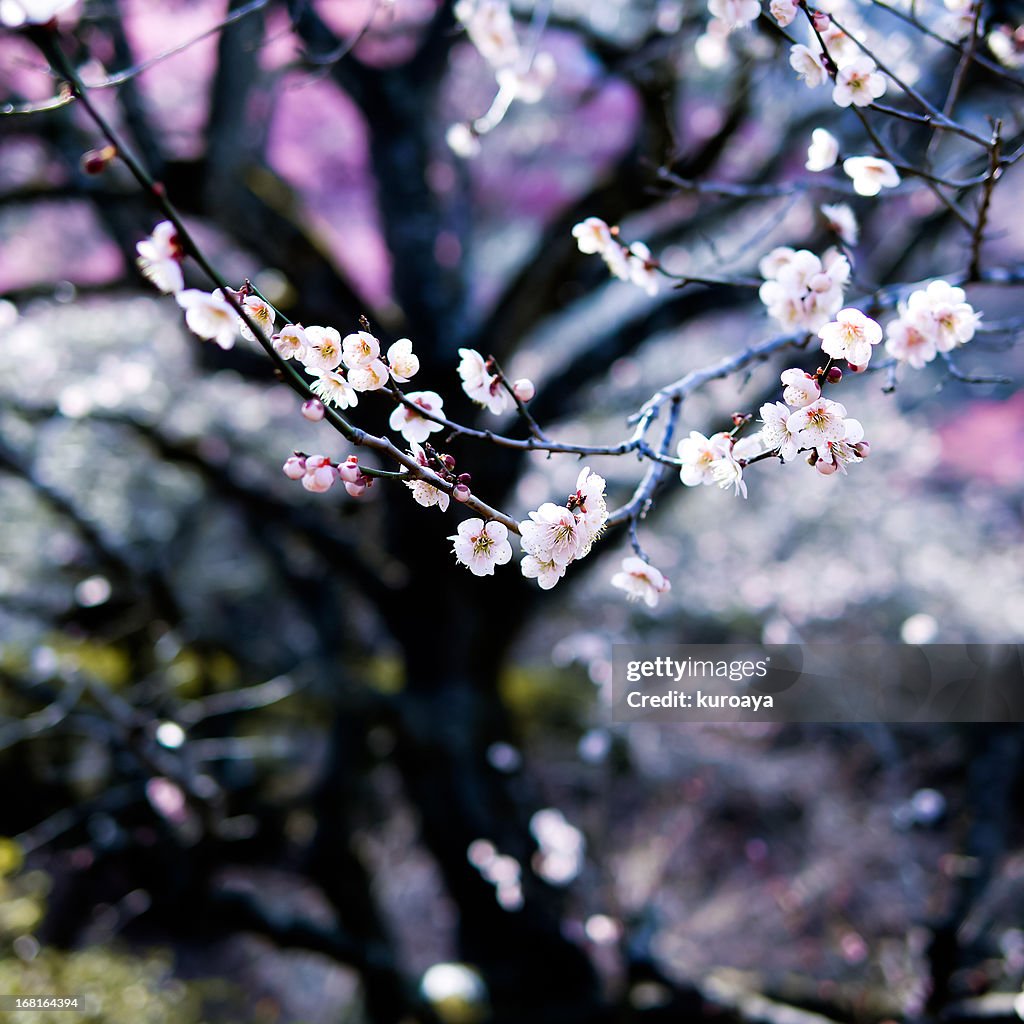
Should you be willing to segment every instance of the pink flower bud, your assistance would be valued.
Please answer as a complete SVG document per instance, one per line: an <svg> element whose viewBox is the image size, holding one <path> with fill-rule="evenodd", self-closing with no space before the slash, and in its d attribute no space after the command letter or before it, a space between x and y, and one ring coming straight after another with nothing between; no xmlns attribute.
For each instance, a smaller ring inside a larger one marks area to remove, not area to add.
<svg viewBox="0 0 1024 1024"><path fill-rule="evenodd" d="M312 422L317 422L323 419L325 414L325 409L323 403L317 399L310 399L303 403L301 410L302 415L308 420Z"/></svg>
<svg viewBox="0 0 1024 1024"><path fill-rule="evenodd" d="M819 32L823 33L828 29L831 23L830 17L822 11L815 11L812 17L812 21L815 29Z"/></svg>
<svg viewBox="0 0 1024 1024"><path fill-rule="evenodd" d="M339 475L342 480L347 483L357 483L363 476L361 469L358 464L358 456L349 456L345 463L338 465L338 471Z"/></svg>
<svg viewBox="0 0 1024 1024"><path fill-rule="evenodd" d="M457 477L457 482L462 485L468 486L471 481L471 474L467 473L462 473Z"/></svg>
<svg viewBox="0 0 1024 1024"><path fill-rule="evenodd" d="M859 366L848 362L847 365L849 370L853 373L861 373L866 370L866 366Z"/></svg>
<svg viewBox="0 0 1024 1024"><path fill-rule="evenodd" d="M309 464L311 460L307 460L307 471L302 480L303 486L308 490L315 493L323 493L330 489L338 477L337 470L328 463L311 468Z"/></svg>
<svg viewBox="0 0 1024 1024"><path fill-rule="evenodd" d="M815 468L818 473L826 476L834 474L838 469L837 463L833 461L827 461L819 458L815 464Z"/></svg>
<svg viewBox="0 0 1024 1024"><path fill-rule="evenodd" d="M287 459L282 468L284 473L289 479L294 480L300 479L305 475L306 469L306 462L305 458L297 455L293 455Z"/></svg>
<svg viewBox="0 0 1024 1024"><path fill-rule="evenodd" d="M460 483L453 490L452 495L455 500L461 502L467 502L470 500L471 494L469 487Z"/></svg>
<svg viewBox="0 0 1024 1024"><path fill-rule="evenodd" d="M521 402L526 403L530 401L535 397L536 389L532 381L526 378L519 378L513 384L513 391L517 399Z"/></svg>
<svg viewBox="0 0 1024 1024"><path fill-rule="evenodd" d="M355 482L346 480L344 485L348 494L354 498L361 497L367 488L368 478L361 478Z"/></svg>
<svg viewBox="0 0 1024 1024"><path fill-rule="evenodd" d="M870 443L866 441L861 441L854 445L854 450L861 459L866 459L870 453Z"/></svg>
<svg viewBox="0 0 1024 1024"><path fill-rule="evenodd" d="M449 471L453 471L456 466L456 461L454 457L446 453L443 457L443 461L445 466Z"/></svg>
<svg viewBox="0 0 1024 1024"><path fill-rule="evenodd" d="M837 384L842 380L843 374L841 368L833 366L829 369L826 375L826 380L831 384Z"/></svg>

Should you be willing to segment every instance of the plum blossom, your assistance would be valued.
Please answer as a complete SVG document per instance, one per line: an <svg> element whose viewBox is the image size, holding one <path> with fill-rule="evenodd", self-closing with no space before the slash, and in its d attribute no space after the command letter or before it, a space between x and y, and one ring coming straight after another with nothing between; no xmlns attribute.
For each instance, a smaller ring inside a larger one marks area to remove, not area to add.
<svg viewBox="0 0 1024 1024"><path fill-rule="evenodd" d="M725 457L731 446L731 439L728 434L720 433L709 438L697 431L691 431L689 437L679 442L677 449L678 457L682 463L680 471L680 479L685 486L709 485L714 482L712 468L715 462Z"/></svg>
<svg viewBox="0 0 1024 1024"><path fill-rule="evenodd" d="M822 340L821 349L834 359L846 359L851 366L862 368L869 363L873 346L878 344L882 339L882 328L878 323L855 308L846 308L837 313L836 320L821 327L817 333Z"/></svg>
<svg viewBox="0 0 1024 1024"><path fill-rule="evenodd" d="M569 507L575 512L583 540L577 558L585 557L589 552L593 543L603 531L608 517L608 510L605 496L606 482L604 478L585 467L580 473L576 482L576 490L569 500Z"/></svg>
<svg viewBox="0 0 1024 1024"><path fill-rule="evenodd" d="M830 132L823 128L815 128L812 132L811 143L808 148L805 166L809 171L816 172L824 171L834 166L838 160L839 152L839 142Z"/></svg>
<svg viewBox="0 0 1024 1024"><path fill-rule="evenodd" d="M283 472L290 480L300 480L305 474L306 457L298 454L294 454L286 460L282 467Z"/></svg>
<svg viewBox="0 0 1024 1024"><path fill-rule="evenodd" d="M381 359L375 359L366 365L355 367L349 370L348 379L350 384L357 391L363 392L379 390L387 384L389 377L389 369Z"/></svg>
<svg viewBox="0 0 1024 1024"><path fill-rule="evenodd" d="M624 591L630 601L643 600L648 607L654 608L662 595L671 589L671 583L658 569L636 556L627 556L622 561L620 571L611 578L611 585Z"/></svg>
<svg viewBox="0 0 1024 1024"><path fill-rule="evenodd" d="M896 188L902 181L894 166L888 160L867 156L847 158L843 164L844 171L852 180L854 189L859 195L870 197L878 195L882 188Z"/></svg>
<svg viewBox="0 0 1024 1024"><path fill-rule="evenodd" d="M331 463L327 456L319 455L306 457L304 474L301 479L304 488L315 493L323 493L331 488L338 478L338 471Z"/></svg>
<svg viewBox="0 0 1024 1024"><path fill-rule="evenodd" d="M411 339L403 338L392 344L387 351L387 360L392 378L398 383L406 383L419 371L420 362L417 356L413 353Z"/></svg>
<svg viewBox="0 0 1024 1024"><path fill-rule="evenodd" d="M710 467L711 476L716 484L722 489L734 488L734 495L747 497L747 487L743 478L743 468L730 449L720 458L714 461Z"/></svg>
<svg viewBox="0 0 1024 1024"><path fill-rule="evenodd" d="M389 423L391 429L400 432L410 444L423 442L433 433L444 429L443 424L430 420L405 404L399 404L390 416ZM430 391L410 392L406 397L415 406L436 416L443 416L443 400L436 392Z"/></svg>
<svg viewBox="0 0 1024 1024"><path fill-rule="evenodd" d="M301 325L293 324L286 326L277 334L272 337L272 343L276 353L283 359L287 360L293 358L303 362L307 354L308 342L305 331Z"/></svg>
<svg viewBox="0 0 1024 1024"><path fill-rule="evenodd" d="M886 330L886 350L888 354L916 369L920 369L935 358L938 351L935 335L924 326L903 318L899 318L889 324Z"/></svg>
<svg viewBox="0 0 1024 1024"><path fill-rule="evenodd" d="M170 221L161 221L153 230L150 236L136 244L137 259L136 263L140 271L157 289L166 294L174 294L182 291L184 284L181 262L184 255L176 228Z"/></svg>
<svg viewBox="0 0 1024 1024"><path fill-rule="evenodd" d="M486 522L479 518L472 518L460 523L456 535L450 536L457 561L468 568L476 576L493 575L495 566L505 564L512 559L512 549L508 539L508 530L506 526L493 520Z"/></svg>
<svg viewBox="0 0 1024 1024"><path fill-rule="evenodd" d="M757 19L761 12L760 3L756 0L708 0L708 9L712 17L725 24L730 30L745 27Z"/></svg>
<svg viewBox="0 0 1024 1024"><path fill-rule="evenodd" d="M0 0L0 24L8 28L16 28L26 25L45 25L60 13L73 5L77 0Z"/></svg>
<svg viewBox="0 0 1024 1024"><path fill-rule="evenodd" d="M524 553L533 555L541 561L554 561L561 565L569 565L589 543L586 531L581 525L572 511L566 507L546 501L538 510L529 512L530 518L519 523Z"/></svg>
<svg viewBox="0 0 1024 1024"><path fill-rule="evenodd" d="M190 330L203 339L215 341L221 348L227 350L233 348L237 335L237 312L220 290L209 293L195 289L185 289L176 295L177 302L185 311L185 321Z"/></svg>
<svg viewBox="0 0 1024 1024"><path fill-rule="evenodd" d="M356 406L358 402L357 394L349 382L345 378L340 370L326 370L318 368L312 368L309 372L317 378L311 386L311 391L315 394L326 404L335 406L341 409L345 409Z"/></svg>
<svg viewBox="0 0 1024 1024"><path fill-rule="evenodd" d="M270 338L273 334L273 330L276 318L276 313L272 306L260 297L253 295L248 295L243 299L241 304L247 315L263 332L264 338ZM250 341L256 341L255 337L245 320L239 317L239 329L243 338Z"/></svg>
<svg viewBox="0 0 1024 1024"><path fill-rule="evenodd" d="M526 554L521 561L521 574L528 579L535 579L542 590L551 590L566 573L566 565L559 563L552 558L545 559L532 554Z"/></svg>
<svg viewBox="0 0 1024 1024"><path fill-rule="evenodd" d="M769 7L770 13L780 27L786 27L792 23L796 17L799 10L799 5L793 0L771 0Z"/></svg>
<svg viewBox="0 0 1024 1024"><path fill-rule="evenodd" d="M611 231L606 222L596 217L590 217L575 225L572 230L572 236L576 238L579 251L585 254L601 254L613 241Z"/></svg>
<svg viewBox="0 0 1024 1024"><path fill-rule="evenodd" d="M944 280L931 281L925 289L913 292L907 300L906 309L907 316L929 327L934 333L936 346L939 352L947 352L971 340L981 317L966 300L966 292L961 288L952 286Z"/></svg>
<svg viewBox="0 0 1024 1024"><path fill-rule="evenodd" d="M800 447L812 447L817 450L819 458L829 459L828 442L844 440L846 432L845 422L846 410L842 404L826 399L820 399L810 405L795 411L788 417L788 430L796 435Z"/></svg>
<svg viewBox="0 0 1024 1024"><path fill-rule="evenodd" d="M459 349L460 361L457 371L462 381L463 390L475 402L484 406L495 415L500 415L513 406L512 398L502 384L499 376L491 372L486 361L480 353L472 349Z"/></svg>
<svg viewBox="0 0 1024 1024"><path fill-rule="evenodd" d="M1015 30L1008 25L1000 25L988 34L986 41L992 53L1005 67L1016 70L1024 66L1024 25L1018 26Z"/></svg>
<svg viewBox="0 0 1024 1024"><path fill-rule="evenodd" d="M819 449L815 468L821 475L830 475L836 472L846 475L848 464L862 461L866 454L867 445L863 445L864 431L862 424L857 419L849 418L844 420L845 433L841 440L826 442L826 455Z"/></svg>
<svg viewBox="0 0 1024 1024"><path fill-rule="evenodd" d="M413 499L420 505L424 507L438 506L442 512L448 509L450 501L450 495L424 480L406 481L406 486L410 489Z"/></svg>
<svg viewBox="0 0 1024 1024"><path fill-rule="evenodd" d="M761 261L759 268L766 279L759 289L759 296L769 312L785 329L817 331L842 307L843 291L851 273L847 258L834 249L827 250L821 258L808 250L794 250L783 247L772 251Z"/></svg>
<svg viewBox="0 0 1024 1024"><path fill-rule="evenodd" d="M838 106L844 108L854 105L860 107L867 106L886 92L887 83L874 61L863 54L838 69L832 94L833 102Z"/></svg>
<svg viewBox="0 0 1024 1024"><path fill-rule="evenodd" d="M786 404L795 408L806 406L817 400L821 393L821 388L815 376L797 368L790 368L781 374L781 383L785 386L783 397Z"/></svg>
<svg viewBox="0 0 1024 1024"><path fill-rule="evenodd" d="M789 64L798 74L808 88L814 88L823 84L827 78L827 73L822 60L822 53L813 51L803 44L794 44L790 49Z"/></svg>
<svg viewBox="0 0 1024 1024"><path fill-rule="evenodd" d="M827 227L837 235L843 243L849 246L855 246L859 238L859 225L853 211L849 205L844 203L836 204L822 204L820 210L825 219Z"/></svg>
<svg viewBox="0 0 1024 1024"><path fill-rule="evenodd" d="M332 370L336 369L342 362L342 354L341 337L338 331L332 327L310 326L305 331L307 346L306 353L303 360L306 367L311 370L315 369Z"/></svg>
<svg viewBox="0 0 1024 1024"><path fill-rule="evenodd" d="M509 5L501 0L459 0L454 7L454 15L466 30L471 42L485 60L495 69L516 64L520 58L520 49Z"/></svg>
<svg viewBox="0 0 1024 1024"><path fill-rule="evenodd" d="M380 357L380 344L377 338L365 330L346 335L341 341L342 360L349 369L368 366Z"/></svg>
<svg viewBox="0 0 1024 1024"><path fill-rule="evenodd" d="M630 280L652 297L657 294L659 287L659 280L657 272L657 265L648 246L641 242L636 242L631 245L627 254Z"/></svg>
<svg viewBox="0 0 1024 1024"><path fill-rule="evenodd" d="M762 404L760 414L763 425L760 435L766 450L777 450L780 457L785 463L796 458L800 446L796 431L790 428L792 412L787 406L780 402Z"/></svg>

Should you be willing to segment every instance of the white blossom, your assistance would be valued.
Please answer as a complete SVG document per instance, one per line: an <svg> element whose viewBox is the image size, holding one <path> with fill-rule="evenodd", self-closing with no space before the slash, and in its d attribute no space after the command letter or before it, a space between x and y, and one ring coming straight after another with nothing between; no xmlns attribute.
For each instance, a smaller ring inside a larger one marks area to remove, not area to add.
<svg viewBox="0 0 1024 1024"><path fill-rule="evenodd" d="M627 556L622 561L620 571L611 578L611 585L624 591L631 601L642 600L651 608L656 607L661 595L671 590L671 583L658 569L636 556Z"/></svg>
<svg viewBox="0 0 1024 1024"><path fill-rule="evenodd" d="M410 444L423 442L433 433L444 429L444 425L430 420L405 404L399 404L390 415L389 424L391 429L400 432ZM443 416L443 400L436 392L428 391L410 392L406 397L415 407L439 417Z"/></svg>
<svg viewBox="0 0 1024 1024"><path fill-rule="evenodd" d="M792 461L797 456L800 445L795 431L791 429L789 423L793 411L781 402L762 404L760 414L763 427L760 433L765 450L777 451L784 462Z"/></svg>
<svg viewBox="0 0 1024 1024"><path fill-rule="evenodd" d="M783 396L785 403L792 407L797 408L809 405L820 397L821 389L816 377L798 368L792 368L784 371L781 375L781 383L785 386Z"/></svg>
<svg viewBox="0 0 1024 1024"><path fill-rule="evenodd" d="M828 458L827 444L831 441L839 441L844 439L846 431L844 420L846 413L845 407L839 403L823 398L810 405L794 411L788 418L788 430L796 435L799 446L815 448L821 458Z"/></svg>
<svg viewBox="0 0 1024 1024"><path fill-rule="evenodd" d="M391 375L397 383L406 383L419 371L420 362L417 356L413 353L411 339L403 338L392 344L387 351L387 359Z"/></svg>
<svg viewBox="0 0 1024 1024"><path fill-rule="evenodd" d="M185 321L190 330L201 338L214 341L223 349L227 350L233 348L237 335L237 312L220 290L208 293L195 289L188 289L179 292L176 296L177 303L185 310Z"/></svg>
<svg viewBox="0 0 1024 1024"><path fill-rule="evenodd" d="M565 507L548 502L541 505L539 509L529 513L529 518L519 524L523 551L533 555L541 561L554 561L562 565L567 565L576 558L587 545L588 537L573 512Z"/></svg>
<svg viewBox="0 0 1024 1024"><path fill-rule="evenodd" d="M879 71L875 62L864 54L838 69L832 95L833 101L837 106L844 108L854 105L860 107L869 105L885 93L887 85L885 78Z"/></svg>
<svg viewBox="0 0 1024 1024"><path fill-rule="evenodd" d="M348 376L349 382L356 391L364 392L379 390L387 384L389 377L389 369L380 358L372 360L369 364L350 369Z"/></svg>
<svg viewBox="0 0 1024 1024"><path fill-rule="evenodd" d="M284 360L295 358L301 362L306 358L308 343L303 326L296 324L284 326L281 331L272 337L272 343L276 353Z"/></svg>
<svg viewBox="0 0 1024 1024"><path fill-rule="evenodd" d="M307 369L313 369L334 370L342 363L342 352L341 337L338 331L332 327L310 326L305 329L307 347L303 361Z"/></svg>
<svg viewBox="0 0 1024 1024"><path fill-rule="evenodd" d="M731 440L727 434L721 433L709 438L697 431L691 431L689 437L680 441L677 447L678 457L682 463L680 470L680 479L685 486L709 485L714 482L712 467L716 461L724 457L731 447Z"/></svg>
<svg viewBox="0 0 1024 1024"><path fill-rule="evenodd" d="M757 19L761 12L760 3L756 0L708 0L708 10L713 17L720 21L730 29L735 29L745 27Z"/></svg>
<svg viewBox="0 0 1024 1024"><path fill-rule="evenodd" d="M309 372L317 378L311 386L311 391L319 397L325 404L333 405L345 410L358 404L358 397L352 386L345 378L340 370L325 370L313 367Z"/></svg>
<svg viewBox="0 0 1024 1024"><path fill-rule="evenodd" d="M820 210L826 221L828 227L848 246L855 246L859 238L859 225L853 211L849 205L844 203L836 204L822 204Z"/></svg>
<svg viewBox="0 0 1024 1024"><path fill-rule="evenodd" d="M512 549L508 539L508 530L506 526L493 520L486 522L479 518L471 518L460 523L456 534L447 538L453 541L453 549L458 562L466 566L476 576L493 575L495 566L505 564L512 559Z"/></svg>
<svg viewBox="0 0 1024 1024"><path fill-rule="evenodd" d="M137 257L136 262L143 276L164 294L175 294L183 290L184 284L181 262L183 255L176 227L169 221L164 221L157 224L150 236L136 244Z"/></svg>
<svg viewBox="0 0 1024 1024"><path fill-rule="evenodd" d="M843 164L844 171L852 180L854 190L860 195L870 197L878 195L882 188L895 188L902 182L895 168L889 161L877 157L863 156L847 158Z"/></svg>
<svg viewBox="0 0 1024 1024"><path fill-rule="evenodd" d="M272 306L264 300L254 295L248 295L242 301L242 306L248 316L263 332L264 338L272 338L276 315ZM245 321L239 316L239 329L241 334L246 340L255 341L255 336Z"/></svg>
<svg viewBox="0 0 1024 1024"><path fill-rule="evenodd" d="M805 167L811 172L821 172L834 166L838 160L839 152L839 142L830 132L823 128L815 128L812 132L812 140L807 152Z"/></svg>
<svg viewBox="0 0 1024 1024"><path fill-rule="evenodd" d="M516 64L520 58L520 50L510 6L501 0L459 0L454 7L454 15L467 31L470 41L492 67L499 68Z"/></svg>
<svg viewBox="0 0 1024 1024"><path fill-rule="evenodd" d="M827 78L827 73L823 63L821 53L813 51L808 47L802 44L793 44L790 49L789 63L803 81L808 88L814 88L823 84Z"/></svg>
<svg viewBox="0 0 1024 1024"><path fill-rule="evenodd" d="M0 0L0 24L8 28L16 28L26 25L42 25L47 23L59 14L72 6L77 0Z"/></svg>
<svg viewBox="0 0 1024 1024"><path fill-rule="evenodd" d="M377 338L365 330L346 335L341 342L342 360L349 369L368 366L380 357L380 344Z"/></svg>
<svg viewBox="0 0 1024 1024"><path fill-rule="evenodd" d="M521 561L521 571L524 578L535 579L541 589L546 590L552 589L565 574L566 566L557 562L552 558L544 559L532 554L525 554Z"/></svg>
<svg viewBox="0 0 1024 1024"><path fill-rule="evenodd" d="M836 316L836 320L821 327L818 334L822 341L821 346L822 350L834 359L846 359L851 366L862 368L869 364L872 352L872 347L882 341L882 328L878 323L855 308L848 308L840 311Z"/></svg>

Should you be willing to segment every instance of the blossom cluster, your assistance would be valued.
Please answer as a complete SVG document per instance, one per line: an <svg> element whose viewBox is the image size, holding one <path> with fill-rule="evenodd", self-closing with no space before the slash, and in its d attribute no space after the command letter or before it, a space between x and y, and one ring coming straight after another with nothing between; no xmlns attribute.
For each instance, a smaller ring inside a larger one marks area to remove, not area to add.
<svg viewBox="0 0 1024 1024"><path fill-rule="evenodd" d="M356 456L351 456L343 463L333 463L326 455L307 455L297 452L287 459L283 467L284 474L290 479L300 481L307 490L316 493L324 493L340 480L349 494L354 497L360 497L372 483L372 478L363 473Z"/></svg>
<svg viewBox="0 0 1024 1024"><path fill-rule="evenodd" d="M659 265L648 247L643 242L635 242L627 246L618 239L618 227L611 227L599 217L590 217L572 227L572 233L582 254L600 254L613 276L624 281L629 281L641 288L650 296L657 294Z"/></svg>
<svg viewBox="0 0 1024 1024"><path fill-rule="evenodd" d="M541 100L554 80L557 68L552 53L545 51L534 53L520 45L510 7L506 0L458 0L453 10L456 19L464 28L470 41L494 72L499 92L489 112L471 123L456 123L449 128L446 137L449 146L457 155L467 158L475 156L480 152L479 137L498 125L514 100L533 105Z"/></svg>
<svg viewBox="0 0 1024 1024"><path fill-rule="evenodd" d="M828 249L821 258L808 250L796 250L786 247L780 247L771 251L758 265L765 282L760 286L759 295L769 314L788 330L818 331L842 306L844 288L849 279L851 269L847 258L835 249Z"/></svg>
<svg viewBox="0 0 1024 1024"><path fill-rule="evenodd" d="M898 306L899 315L886 329L886 351L896 359L915 368L922 368L940 353L947 353L971 340L974 335L981 317L967 301L965 291L942 280L934 280L926 288L913 291L904 303Z"/></svg>

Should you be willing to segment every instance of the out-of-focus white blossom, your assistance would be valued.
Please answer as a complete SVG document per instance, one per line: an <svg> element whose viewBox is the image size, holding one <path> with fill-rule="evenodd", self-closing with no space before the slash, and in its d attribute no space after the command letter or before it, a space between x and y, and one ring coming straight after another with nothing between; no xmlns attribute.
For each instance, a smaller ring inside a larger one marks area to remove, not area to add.
<svg viewBox="0 0 1024 1024"><path fill-rule="evenodd" d="M177 302L185 311L185 321L190 330L201 338L214 341L223 349L227 350L234 347L238 331L238 313L220 290L209 293L195 289L185 289L176 295Z"/></svg>
<svg viewBox="0 0 1024 1024"><path fill-rule="evenodd" d="M136 262L143 276L164 294L175 294L183 290L184 284L181 262L184 255L175 226L169 220L158 223L150 236L136 244L137 257Z"/></svg>
<svg viewBox="0 0 1024 1024"><path fill-rule="evenodd" d="M817 52L802 44L793 44L790 49L789 63L808 88L814 88L823 84L828 77L820 51Z"/></svg>
<svg viewBox="0 0 1024 1024"><path fill-rule="evenodd" d="M45 25L62 12L73 6L78 0L0 0L0 24L8 28L18 28L24 25Z"/></svg>
<svg viewBox="0 0 1024 1024"><path fill-rule="evenodd" d="M878 195L882 188L896 188L901 182L899 174L890 162L881 158L866 156L847 158L843 164L844 172L851 178L855 191L860 195L870 197Z"/></svg>
<svg viewBox="0 0 1024 1024"><path fill-rule="evenodd" d="M643 600L648 607L654 608L662 595L671 589L671 583L658 569L636 556L627 556L622 561L620 571L613 575L611 581L612 586L624 591L630 601Z"/></svg>
<svg viewBox="0 0 1024 1024"><path fill-rule="evenodd" d="M844 203L836 204L822 204L820 210L826 221L828 228L836 234L842 242L851 247L856 245L859 239L859 224L853 211L849 205Z"/></svg>
<svg viewBox="0 0 1024 1024"><path fill-rule="evenodd" d="M849 278L850 266L846 258L836 250L828 250L821 258L809 251L780 248L772 251L758 266L766 280L760 287L759 296L770 314L786 329L816 331L823 325L841 308L844 288Z"/></svg>
<svg viewBox="0 0 1024 1024"><path fill-rule="evenodd" d="M731 30L745 27L755 21L761 13L760 3L756 0L708 0L708 9L713 18L721 22Z"/></svg>
<svg viewBox="0 0 1024 1024"><path fill-rule="evenodd" d="M516 64L520 58L520 50L510 6L502 0L460 0L455 5L453 11L456 18L464 27L471 42L485 60L494 68L501 68Z"/></svg>
<svg viewBox="0 0 1024 1024"><path fill-rule="evenodd" d="M812 140L807 152L806 168L813 172L821 172L834 166L838 160L839 152L839 144L837 140L830 132L823 128L815 128L812 132Z"/></svg>

